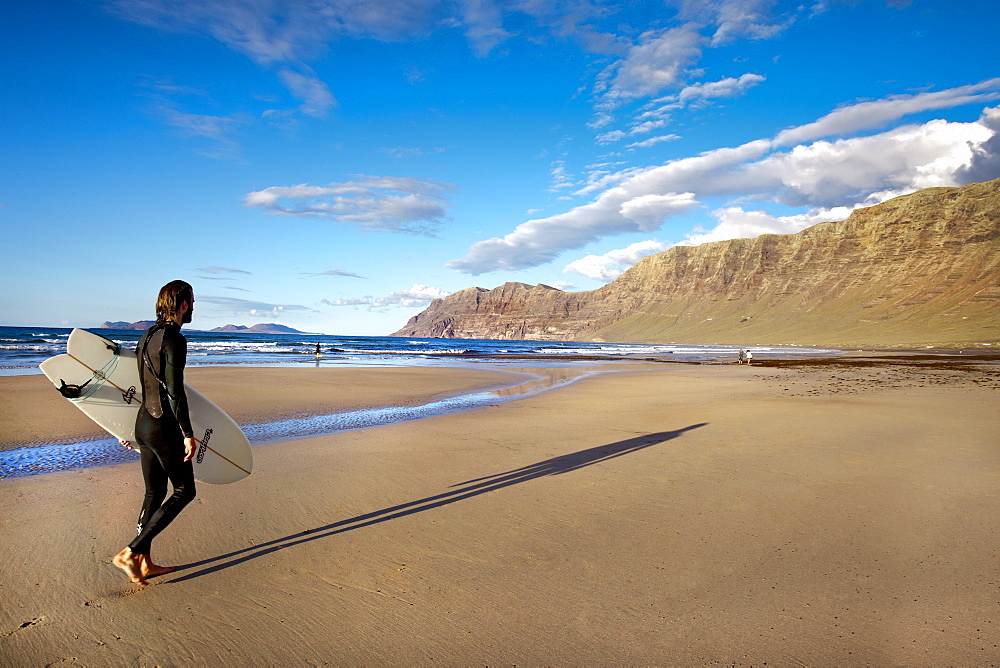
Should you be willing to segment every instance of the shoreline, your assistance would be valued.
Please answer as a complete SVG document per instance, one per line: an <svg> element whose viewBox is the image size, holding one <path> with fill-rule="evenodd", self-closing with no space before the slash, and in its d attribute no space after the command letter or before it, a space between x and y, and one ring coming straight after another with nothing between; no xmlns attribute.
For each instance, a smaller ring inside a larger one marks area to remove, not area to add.
<svg viewBox="0 0 1000 668"><path fill-rule="evenodd" d="M736 363L728 356L704 360L679 360L666 356L629 359L583 356L564 366L544 366L549 357L532 366L536 358L512 357L501 364L491 364L486 357L481 363L377 366L359 365L322 366L224 365L190 365L187 377L189 383L218 404L241 426L396 406L413 407L444 399L531 383L529 376L563 378L620 370L637 371L647 368L698 366L725 366ZM32 375L0 376L0 452L23 448L77 443L107 439L109 435L58 394L40 371ZM817 370L821 368L928 369L955 371L981 376L983 386L996 386L996 376L1000 371L1000 351L898 349L842 350L840 355L757 357L746 367L794 370ZM280 387L281 397L275 397L269 387ZM524 380L511 384L510 378L520 375Z"/></svg>
<svg viewBox="0 0 1000 668"><path fill-rule="evenodd" d="M490 369L450 369L433 367L367 368L362 367L289 369L282 367L200 367L194 365L187 370L186 381L215 402L239 424L244 425L325 413L333 403L340 410L354 410L390 405L411 406L433 400L496 387L512 376L509 372ZM103 439L110 436L57 392L45 375L0 377L0 451L34 445L38 446Z"/></svg>
<svg viewBox="0 0 1000 668"><path fill-rule="evenodd" d="M276 417L286 414L278 405L262 417L269 421L240 424L252 446L326 436L356 429L367 429L405 422L442 416L457 412L479 410L568 385L590 375L615 372L623 369L586 367L504 369L500 372L508 377L508 382L416 397L402 405L386 405L384 400L374 406L356 407L328 412L335 407L324 404L325 411L303 411L300 405L292 417ZM86 441L84 437L69 435L64 443L22 443L0 448L0 479L39 475L137 461L137 453L120 447L116 439L104 433L104 438ZM401 382L406 377L393 377L394 382ZM3 397L3 386L0 382L0 397Z"/></svg>

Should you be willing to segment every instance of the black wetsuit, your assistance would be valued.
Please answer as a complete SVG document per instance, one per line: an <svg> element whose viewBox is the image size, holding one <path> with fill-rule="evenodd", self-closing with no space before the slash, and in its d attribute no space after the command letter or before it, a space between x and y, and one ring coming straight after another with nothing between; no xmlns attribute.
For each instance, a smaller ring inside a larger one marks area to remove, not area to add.
<svg viewBox="0 0 1000 668"><path fill-rule="evenodd" d="M141 464L146 490L144 502L138 520L138 535L129 546L133 553L149 555L151 542L196 496L192 462L184 462L184 439L193 435L184 388L183 372L186 359L186 340L175 323L153 326L142 335L137 348L138 364L143 396L135 427L136 442L140 447ZM164 503L168 479L173 487L173 495Z"/></svg>

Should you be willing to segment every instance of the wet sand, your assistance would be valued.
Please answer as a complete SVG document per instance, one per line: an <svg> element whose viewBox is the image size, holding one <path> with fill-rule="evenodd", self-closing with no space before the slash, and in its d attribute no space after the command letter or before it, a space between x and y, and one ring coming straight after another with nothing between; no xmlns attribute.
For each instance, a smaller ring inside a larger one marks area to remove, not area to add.
<svg viewBox="0 0 1000 668"><path fill-rule="evenodd" d="M125 464L0 481L0 592L0 665L68 663L161 665L362 664L845 664L988 665L1000 662L1000 513L1000 428L996 367L890 364L764 366L651 364L635 371L595 375L557 390L476 411L257 447L254 475L232 486L199 485L198 498L154 543L155 560L182 568L143 587L130 584L109 560L129 539L143 491L137 465ZM246 410L265 416L304 410L295 375L309 370L228 369L209 396L225 393L226 409L250 405L248 372L288 391ZM375 371L390 376L404 369L351 369L351 380L314 389L326 405L350 405ZM419 373L387 383L417 401L426 390ZM456 384L486 382L442 372L443 393L457 391ZM0 382L0 401L11 411L12 396Z"/></svg>
<svg viewBox="0 0 1000 668"><path fill-rule="evenodd" d="M409 406L517 381L511 373L489 369L426 367L371 368L351 367L331 368L195 367L186 370L186 382L210 398L242 425L259 422L381 406ZM107 438L107 434L55 390L51 382L41 375L0 377L0 450L8 450L33 444L64 443Z"/></svg>

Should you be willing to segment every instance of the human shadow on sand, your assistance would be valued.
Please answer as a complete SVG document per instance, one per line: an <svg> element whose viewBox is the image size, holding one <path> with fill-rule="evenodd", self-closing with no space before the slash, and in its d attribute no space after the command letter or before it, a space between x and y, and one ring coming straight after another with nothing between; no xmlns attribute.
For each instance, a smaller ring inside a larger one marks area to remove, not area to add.
<svg viewBox="0 0 1000 668"><path fill-rule="evenodd" d="M178 567L176 572L187 571L192 572L170 579L171 584L216 572L268 554L341 533L370 526L436 508L469 498L546 476L567 473L641 450L677 438L686 432L708 425L699 423L676 430L652 433L559 456L506 472L474 479L454 485L446 492L386 508L279 538L247 548Z"/></svg>

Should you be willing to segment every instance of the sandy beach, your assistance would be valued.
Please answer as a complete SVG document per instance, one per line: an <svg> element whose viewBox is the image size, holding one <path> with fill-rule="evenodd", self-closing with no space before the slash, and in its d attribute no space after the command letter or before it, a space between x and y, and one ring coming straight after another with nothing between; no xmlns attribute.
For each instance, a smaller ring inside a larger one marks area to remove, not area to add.
<svg viewBox="0 0 1000 668"><path fill-rule="evenodd" d="M846 360L836 363L767 366L650 364L586 377L565 387L496 406L405 423L257 446L254 475L232 486L199 485L197 500L155 541L154 558L181 568L142 587L129 583L109 559L131 538L143 487L137 463L0 480L0 665L443 665L763 665L994 665L1000 662L1000 382L996 366ZM242 422L435 398L505 383L510 374L483 369L412 368L274 369L252 368L191 369L189 381ZM39 376L0 378L0 443L9 448L97 435L93 428Z"/></svg>

